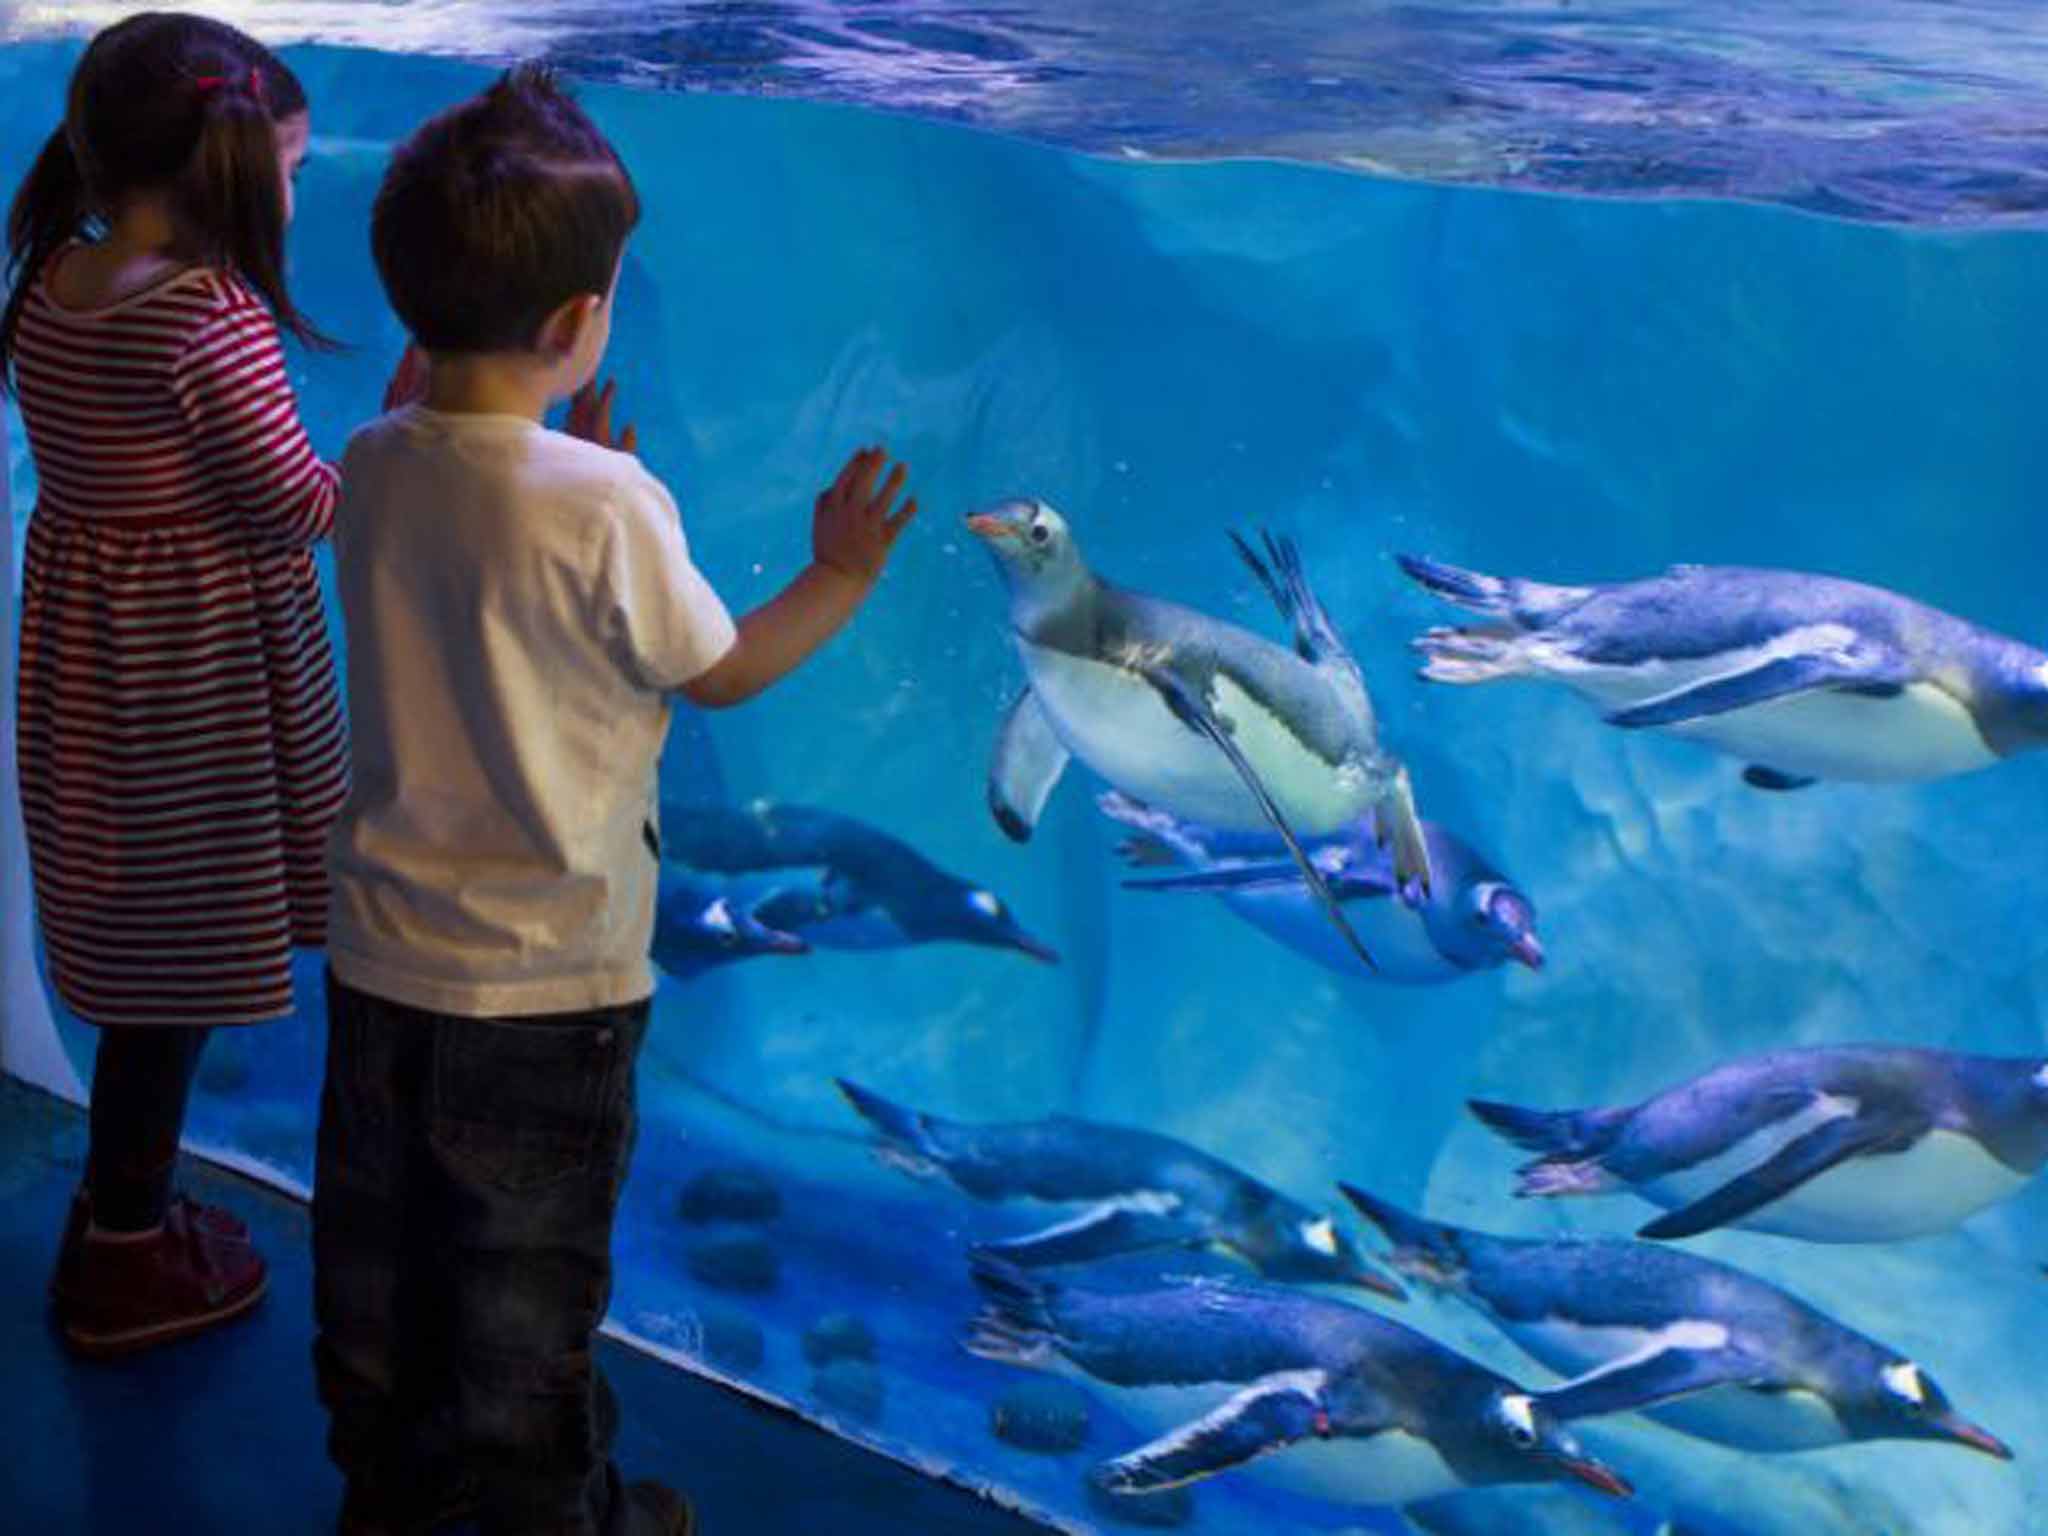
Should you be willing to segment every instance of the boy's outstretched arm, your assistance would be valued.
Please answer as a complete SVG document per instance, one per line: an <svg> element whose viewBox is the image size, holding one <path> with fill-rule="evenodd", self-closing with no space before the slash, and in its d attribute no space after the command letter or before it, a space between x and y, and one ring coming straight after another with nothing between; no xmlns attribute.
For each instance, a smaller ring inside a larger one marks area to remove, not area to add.
<svg viewBox="0 0 2048 1536"><path fill-rule="evenodd" d="M699 707L718 710L749 700L794 670L843 627L869 595L898 537L918 511L914 497L892 514L891 508L906 479L906 468L898 463L877 489L876 480L888 457L882 447L857 451L814 504L813 561L776 596L739 619L736 642L721 660L682 688L684 696Z"/></svg>

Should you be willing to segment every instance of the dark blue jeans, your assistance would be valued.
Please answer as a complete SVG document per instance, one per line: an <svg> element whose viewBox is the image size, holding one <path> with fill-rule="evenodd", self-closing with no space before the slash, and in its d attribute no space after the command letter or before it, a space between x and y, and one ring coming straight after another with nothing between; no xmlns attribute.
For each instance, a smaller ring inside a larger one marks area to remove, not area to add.
<svg viewBox="0 0 2048 1536"><path fill-rule="evenodd" d="M329 1452L348 1480L344 1530L418 1532L473 1509L486 1536L621 1536L630 1529L591 1345L610 1298L612 1226L636 1131L634 1069L648 1022L648 1002L580 1014L511 1019L462 1018L413 1009L350 989L327 976L329 1035L313 1205L317 1383L330 1416Z"/></svg>

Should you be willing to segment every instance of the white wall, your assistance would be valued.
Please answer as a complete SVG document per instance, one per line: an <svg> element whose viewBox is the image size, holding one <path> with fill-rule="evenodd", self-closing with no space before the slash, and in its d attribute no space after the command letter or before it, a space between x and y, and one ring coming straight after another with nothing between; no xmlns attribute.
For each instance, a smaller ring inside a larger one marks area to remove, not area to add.
<svg viewBox="0 0 2048 1536"><path fill-rule="evenodd" d="M11 491L12 455L6 415L0 415L0 552L4 550L4 580L0 580L0 1069L79 1102L83 1100L83 1084L62 1050L38 978L33 956L32 908L16 775L15 694L18 571L16 567L16 523Z"/></svg>

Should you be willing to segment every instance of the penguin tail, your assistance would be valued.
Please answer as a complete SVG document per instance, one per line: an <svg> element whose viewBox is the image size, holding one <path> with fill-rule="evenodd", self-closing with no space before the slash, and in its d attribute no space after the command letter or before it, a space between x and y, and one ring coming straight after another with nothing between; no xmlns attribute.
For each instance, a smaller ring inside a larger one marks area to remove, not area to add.
<svg viewBox="0 0 2048 1536"><path fill-rule="evenodd" d="M1421 556L1396 554L1396 562L1409 577L1435 595L1459 607L1504 619L1520 629L1538 628L1591 596L1593 589L1492 576Z"/></svg>
<svg viewBox="0 0 2048 1536"><path fill-rule="evenodd" d="M1467 1107L1488 1127L1519 1147L1554 1158L1591 1158L1605 1155L1633 1111L1629 1108L1617 1108L1552 1111L1533 1110L1492 1101L1470 1100Z"/></svg>
<svg viewBox="0 0 2048 1536"><path fill-rule="evenodd" d="M1014 1365L1037 1367L1049 1364L1056 1352L1056 1325L1049 1309L1058 1287L984 1247L970 1249L971 1276L984 1297L984 1309L969 1323L960 1342L969 1354Z"/></svg>
<svg viewBox="0 0 2048 1536"><path fill-rule="evenodd" d="M1458 606L1482 613L1506 616L1511 610L1510 584L1507 580L1462 568L1422 556L1397 554L1395 560L1405 574L1435 595Z"/></svg>
<svg viewBox="0 0 2048 1536"><path fill-rule="evenodd" d="M851 1106L878 1131L887 1145L885 1150L906 1157L916 1164L929 1165L943 1164L944 1154L931 1137L928 1117L887 1100L842 1077L834 1081ZM910 1171L925 1171L914 1166Z"/></svg>
<svg viewBox="0 0 2048 1536"><path fill-rule="evenodd" d="M1462 1281L1467 1265L1459 1229L1425 1220L1350 1184L1340 1182L1339 1188L1352 1205L1383 1234L1391 1246L1390 1263L1403 1276L1441 1289L1455 1288Z"/></svg>

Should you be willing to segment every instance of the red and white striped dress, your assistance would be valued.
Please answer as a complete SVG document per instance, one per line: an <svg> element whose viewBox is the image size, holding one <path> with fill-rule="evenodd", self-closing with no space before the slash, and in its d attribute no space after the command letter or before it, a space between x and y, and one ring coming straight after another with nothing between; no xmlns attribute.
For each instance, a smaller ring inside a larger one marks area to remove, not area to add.
<svg viewBox="0 0 2048 1536"><path fill-rule="evenodd" d="M338 479L308 443L284 367L277 326L261 298L236 276L193 268L114 305L86 312L63 309L39 282L26 301L15 343L18 396L40 485L25 549L19 660L19 774L39 917L55 989L77 1016L99 1025L242 1024L290 1012L290 947L325 943L325 836L346 791L346 738L311 547L330 532Z"/></svg>

